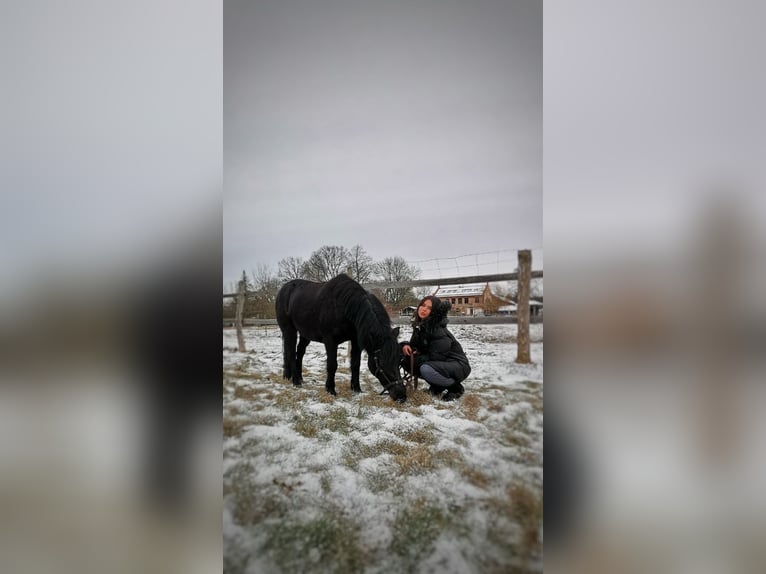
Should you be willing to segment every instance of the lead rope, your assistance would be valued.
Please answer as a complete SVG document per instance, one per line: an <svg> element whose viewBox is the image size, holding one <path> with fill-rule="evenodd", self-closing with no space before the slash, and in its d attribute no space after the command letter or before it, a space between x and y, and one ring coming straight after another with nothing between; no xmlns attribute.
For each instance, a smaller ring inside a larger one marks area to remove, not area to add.
<svg viewBox="0 0 766 574"><path fill-rule="evenodd" d="M415 351L412 351L410 355L410 373L412 374L414 391L415 390L417 390L418 382L418 378L415 372L414 363L414 359Z"/></svg>

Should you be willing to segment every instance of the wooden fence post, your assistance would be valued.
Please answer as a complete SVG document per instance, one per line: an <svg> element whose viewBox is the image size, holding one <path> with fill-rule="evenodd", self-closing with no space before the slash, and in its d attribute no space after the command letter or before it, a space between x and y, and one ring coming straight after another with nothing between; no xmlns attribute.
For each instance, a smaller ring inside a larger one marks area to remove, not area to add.
<svg viewBox="0 0 766 574"><path fill-rule="evenodd" d="M242 278L238 283L238 288L236 304L235 324L236 328L239 352L246 352L246 350L242 328L243 324L243 314L246 296L246 276L244 270Z"/></svg>
<svg viewBox="0 0 766 574"><path fill-rule="evenodd" d="M516 362L527 364L531 362L530 355L530 336L529 332L530 318L530 311L529 302L531 278L531 250L518 250L518 264L519 268L518 283L517 320L517 357Z"/></svg>

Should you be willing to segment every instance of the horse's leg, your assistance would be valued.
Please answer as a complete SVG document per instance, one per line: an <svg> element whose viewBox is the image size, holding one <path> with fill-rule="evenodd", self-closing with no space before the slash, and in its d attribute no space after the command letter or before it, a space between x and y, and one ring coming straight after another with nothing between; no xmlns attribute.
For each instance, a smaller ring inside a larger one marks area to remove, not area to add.
<svg viewBox="0 0 766 574"><path fill-rule="evenodd" d="M299 340L297 349L296 362L296 371L299 384L303 382L302 373L302 361L305 354L306 349L311 340L302 336L299 336Z"/></svg>
<svg viewBox="0 0 766 574"><path fill-rule="evenodd" d="M352 340L350 343L350 356L351 378L351 392L360 393L361 389L359 380L361 355L361 349L356 341Z"/></svg>
<svg viewBox="0 0 766 574"><path fill-rule="evenodd" d="M327 357L327 377L325 387L328 393L332 395L336 395L335 384L334 378L337 370L337 343L331 342L325 342L325 345Z"/></svg>
<svg viewBox="0 0 766 574"><path fill-rule="evenodd" d="M297 371L296 358L297 330L292 326L287 326L282 329L283 341L283 378L292 380L294 386L300 386L301 382L300 375L300 371Z"/></svg>

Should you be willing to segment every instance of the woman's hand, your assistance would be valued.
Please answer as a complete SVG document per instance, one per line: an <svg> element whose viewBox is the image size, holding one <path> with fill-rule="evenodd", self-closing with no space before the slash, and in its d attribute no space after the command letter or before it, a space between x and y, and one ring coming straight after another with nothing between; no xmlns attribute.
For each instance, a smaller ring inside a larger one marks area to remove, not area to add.
<svg viewBox="0 0 766 574"><path fill-rule="evenodd" d="M404 345L403 345L402 349L405 356L410 356L412 353L412 349L410 345L406 344Z"/></svg>

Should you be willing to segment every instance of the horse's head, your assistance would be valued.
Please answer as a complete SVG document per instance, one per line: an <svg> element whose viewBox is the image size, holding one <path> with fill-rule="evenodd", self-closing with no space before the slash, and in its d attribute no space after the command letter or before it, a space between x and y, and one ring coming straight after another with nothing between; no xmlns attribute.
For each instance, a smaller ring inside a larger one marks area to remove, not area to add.
<svg viewBox="0 0 766 574"><path fill-rule="evenodd" d="M375 349L368 353L368 367L383 386L384 392L388 391L392 399L403 403L406 399L406 390L399 366L401 358L401 350L398 341L399 327L392 329L389 336L378 342Z"/></svg>

